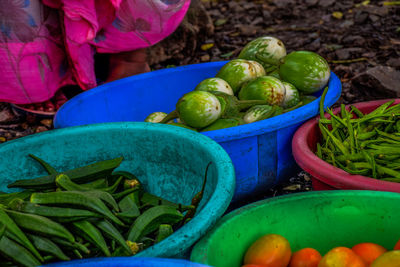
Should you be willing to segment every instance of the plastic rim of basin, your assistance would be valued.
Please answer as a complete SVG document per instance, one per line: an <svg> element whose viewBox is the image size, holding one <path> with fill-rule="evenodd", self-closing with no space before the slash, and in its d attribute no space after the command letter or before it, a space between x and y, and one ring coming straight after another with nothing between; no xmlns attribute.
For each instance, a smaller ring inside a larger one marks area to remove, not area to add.
<svg viewBox="0 0 400 267"><path fill-rule="evenodd" d="M91 259L75 260L67 262L60 262L46 265L44 266L53 267L61 266L66 267L79 266L86 267L118 267L122 266L127 267L207 267L207 265L200 264L184 260L175 259L155 258L150 258L142 257L144 258L121 257L116 257L112 258L95 258Z"/></svg>
<svg viewBox="0 0 400 267"><path fill-rule="evenodd" d="M317 156L313 151L319 139L318 117L315 117L304 124L295 132L292 142L292 149L294 158L298 165L312 176L315 190L322 189L348 189L371 190L400 192L400 183L384 181L360 175L353 175L324 161ZM354 106L364 113L368 113L392 99L387 99L385 100L373 101L356 103ZM340 108L337 108L332 111L336 114L340 112ZM400 103L400 99L396 99L394 104Z"/></svg>
<svg viewBox="0 0 400 267"><path fill-rule="evenodd" d="M0 145L0 154L2 158L0 169L1 180L0 191L10 192L6 185L22 177L31 178L46 174L41 166L28 157L29 152L47 161L59 170L77 167L97 161L123 156L126 158L121 164L122 169L130 171L132 167L140 180L144 175L137 174L136 170L145 174L148 169L153 171L143 183L145 187L153 188L152 194L156 190L163 193L159 196L164 197L169 192L178 199L182 199L184 195L189 195L188 204L195 191L200 190L203 180L205 167L209 161L213 162L209 171L213 172L216 178L208 179L205 193L197 214L193 219L171 235L160 242L136 255L142 257L182 257L184 252L202 236L217 220L226 210L232 198L235 185L235 177L233 165L227 153L215 142L207 137L187 129L158 124L133 122L129 123L108 123L53 130L13 140ZM164 168L177 169L182 177L188 177L191 172L193 177L200 178L195 182L197 188L181 182L181 190L172 191L178 186L173 178L169 178ZM167 156L169 160L176 160L185 156L185 153L195 153L188 158L198 157L200 166L191 166L192 162L173 165L169 167L158 161ZM191 149L174 158L168 154L168 147ZM161 182L152 186L147 182L151 179ZM134 148L148 150L140 153L142 160ZM141 162L148 158L153 161L147 165ZM162 175L166 176L167 182L158 177ZM161 149L156 155L156 149ZM185 194L181 191L186 189ZM203 161L202 157L206 157Z"/></svg>
<svg viewBox="0 0 400 267"><path fill-rule="evenodd" d="M194 247L191 254L192 261L217 267L240 267L245 253L252 243L265 234L273 233L283 235L289 242L293 252L306 247L316 248L322 255L334 247L339 246L351 247L358 243L369 242L380 244L388 249L392 249L399 238L398 227L396 222L400 221L400 194L391 192L352 190L337 190L300 193L276 197L254 203L236 210L223 217L208 234L203 237Z"/></svg>
<svg viewBox="0 0 400 267"><path fill-rule="evenodd" d="M318 110L320 95L317 99L308 104L287 113L261 121L239 126L201 133L207 136L218 142L222 142L249 137L275 131L279 129L291 126L310 118L315 115ZM106 122L108 121L92 121L88 122L82 121L75 108L89 99L98 94L106 94L110 84L104 84L80 94L65 103L57 112L54 119L54 128L61 128L86 124L91 123ZM114 87L122 86L126 86L127 80L133 83L137 80L143 80L150 79L157 80L158 76L174 72L181 73L184 77L185 71L190 70L198 72L204 72L210 69L217 70L229 61L220 61L218 62L202 63L183 66L158 70L117 80L112 82ZM339 99L341 92L341 83L338 77L331 71L331 77L328 85L329 89L325 99L324 107L330 107ZM317 94L322 94L320 90Z"/></svg>

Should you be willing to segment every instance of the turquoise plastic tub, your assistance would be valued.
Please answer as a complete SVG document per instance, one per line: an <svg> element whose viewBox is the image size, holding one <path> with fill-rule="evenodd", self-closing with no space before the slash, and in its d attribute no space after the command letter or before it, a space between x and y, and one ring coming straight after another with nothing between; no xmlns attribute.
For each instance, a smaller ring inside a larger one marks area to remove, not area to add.
<svg viewBox="0 0 400 267"><path fill-rule="evenodd" d="M76 266L83 267L146 267L208 267L210 266L183 260L172 259L156 258L142 258L120 257L116 257L114 258L100 258L80 260L76 260L72 261L45 265L47 267L56 267L60 266L65 267L72 267Z"/></svg>
<svg viewBox="0 0 400 267"><path fill-rule="evenodd" d="M194 218L170 236L159 243L141 252L136 256L149 257L182 258L189 249L216 221L226 210L232 198L235 185L235 178L233 165L227 153L215 142L209 138L190 130L158 124L133 123L111 123L77 127L55 130L29 136L4 143L0 145L0 156L2 160L0 167L0 191L10 192L15 190L8 189L7 185L17 179L34 178L46 174L42 167L27 154L33 154L47 161L59 171L66 170L99 161L123 156L125 161L115 170L126 170L136 175L149 192L175 202L190 204L192 198L201 188L204 179L205 169L211 160L204 197Z"/></svg>
<svg viewBox="0 0 400 267"><path fill-rule="evenodd" d="M227 62L212 62L165 69L130 77L102 85L81 94L72 99L60 108L55 117L54 126L58 128L102 122L127 121L143 121L148 114L157 111L171 112L175 107L176 102L183 94L193 90L198 83L207 78L216 76L217 71ZM318 114L319 98L317 100L293 111L270 119L250 124L215 131L205 132L204 135L208 136L219 143L228 153L234 163L236 174L236 188L234 200L244 199L255 194L265 192L272 187L297 173L298 169L292 155L291 146L292 137L297 128L305 121ZM325 102L325 106L332 106L341 95L341 84L337 76L332 73L329 83L329 89Z"/></svg>

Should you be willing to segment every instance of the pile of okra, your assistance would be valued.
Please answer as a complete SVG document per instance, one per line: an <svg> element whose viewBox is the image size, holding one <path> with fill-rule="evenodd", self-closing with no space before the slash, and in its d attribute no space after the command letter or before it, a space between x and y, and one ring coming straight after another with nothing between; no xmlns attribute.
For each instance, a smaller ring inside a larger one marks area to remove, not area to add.
<svg viewBox="0 0 400 267"><path fill-rule="evenodd" d="M394 100L388 101L369 113L365 114L351 104L349 110L342 104L339 114L334 114L331 109L325 109L331 118L325 118L322 104L326 93L325 90L320 103L320 113L319 126L321 133L321 141L317 145L316 153L318 157L339 168L351 174L361 175L386 181L396 182L400 182L400 104L393 105Z"/></svg>
<svg viewBox="0 0 400 267"><path fill-rule="evenodd" d="M47 263L92 257L115 256L128 256L133 255L166 238L193 217L197 207L202 197L206 177L202 189L192 200L191 205L183 205L174 203L156 196L144 191L140 181L130 172L113 170L121 164L123 157L97 162L89 165L61 172L54 169L50 164L35 156L29 155L44 167L48 175L33 179L18 180L7 186L11 188L20 188L24 191L12 193L0 193L0 266L35 266Z"/></svg>

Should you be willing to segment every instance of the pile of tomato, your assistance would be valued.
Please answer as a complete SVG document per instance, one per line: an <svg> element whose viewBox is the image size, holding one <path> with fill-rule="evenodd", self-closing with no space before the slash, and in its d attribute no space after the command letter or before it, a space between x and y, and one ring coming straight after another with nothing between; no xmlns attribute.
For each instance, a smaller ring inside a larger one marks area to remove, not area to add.
<svg viewBox="0 0 400 267"><path fill-rule="evenodd" d="M305 248L292 252L289 242L285 237L277 234L268 234L261 237L252 244L248 249L245 254L242 267L370 267L400 267L400 239L395 245L393 250L389 251L384 247L375 243L361 243L357 244L351 248L341 246L335 247L322 256L315 248Z"/></svg>

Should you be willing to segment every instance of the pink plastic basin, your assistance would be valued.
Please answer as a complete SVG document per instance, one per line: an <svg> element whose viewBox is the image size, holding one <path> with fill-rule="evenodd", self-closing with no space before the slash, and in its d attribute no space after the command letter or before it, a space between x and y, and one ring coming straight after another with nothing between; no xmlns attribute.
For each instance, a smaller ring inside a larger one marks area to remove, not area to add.
<svg viewBox="0 0 400 267"><path fill-rule="evenodd" d="M317 122L317 116L303 124L295 133L292 142L292 151L295 160L300 167L311 175L314 190L356 189L361 190L370 190L400 192L400 183L382 181L364 176L350 174L341 169L337 168L330 164L322 160L315 155L316 145L320 138L320 131ZM391 99L383 100L357 103L353 105L365 114L371 112L379 106ZM333 110L335 114L339 113L340 107ZM400 103L400 99L396 99L395 104Z"/></svg>

